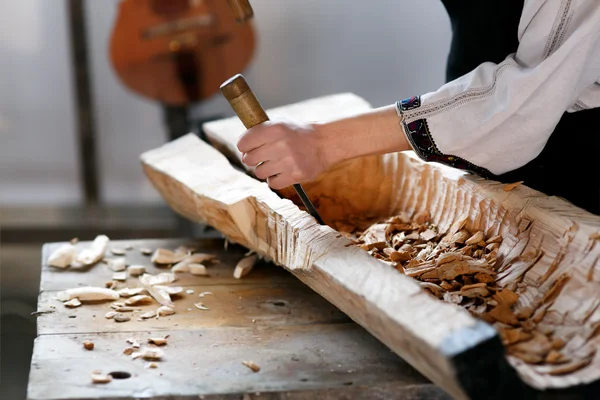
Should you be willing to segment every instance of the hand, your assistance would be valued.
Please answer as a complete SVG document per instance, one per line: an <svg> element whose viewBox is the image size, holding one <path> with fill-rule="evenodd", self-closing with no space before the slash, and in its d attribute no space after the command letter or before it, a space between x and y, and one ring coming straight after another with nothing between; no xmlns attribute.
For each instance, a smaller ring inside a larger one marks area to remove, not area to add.
<svg viewBox="0 0 600 400"><path fill-rule="evenodd" d="M237 144L239 151L243 153L242 161L249 167L256 167L255 176L260 179L265 179L271 188L277 190L282 189L291 185L316 178L320 173L331 165L327 155L327 146L325 142L325 137L317 125L267 121L248 130L242 135Z"/></svg>

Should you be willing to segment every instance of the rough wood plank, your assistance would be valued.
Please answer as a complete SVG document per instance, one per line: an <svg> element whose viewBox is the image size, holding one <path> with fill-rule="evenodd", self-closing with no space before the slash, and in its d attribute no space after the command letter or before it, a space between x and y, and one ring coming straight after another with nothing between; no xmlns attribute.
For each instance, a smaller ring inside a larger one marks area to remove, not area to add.
<svg viewBox="0 0 600 400"><path fill-rule="evenodd" d="M315 325L261 329L233 328L174 331L145 331L137 334L142 341L154 335L163 336L169 333L168 344L162 348L165 356L156 369L144 369L145 361L122 354L131 333L44 335L36 339L36 351L33 357L28 400L113 399L153 398L196 399L203 395L237 395L239 399L243 393L262 393L277 392L279 396L294 396L301 399L303 395L331 392L328 398L339 398L335 392L339 389L346 391L356 386L356 390L364 393L380 386L385 390L385 398L404 398L407 393L421 393L417 390L421 385L440 399L447 399L439 390L434 390L426 380L356 324ZM90 383L90 372L97 369L107 373L119 371L131 374L129 379L116 380L104 385ZM255 373L241 363L248 359L260 366L260 371ZM92 340L95 344L93 352L82 349L83 340Z"/></svg>
<svg viewBox="0 0 600 400"><path fill-rule="evenodd" d="M142 312L124 313L132 318L129 322L119 323L105 318L105 314L112 310L109 302L97 304L85 304L73 309L65 308L63 303L53 298L57 292L41 292L37 309L46 310L54 305L56 312L41 315L37 317L38 334L48 334L86 332L118 332L144 330L183 330L222 326L236 327L293 325L348 322L349 318L321 297L305 286L292 281L287 284L275 287L268 284L208 286L202 285L184 287L195 291L192 295L184 293L172 297L176 313L169 316L138 321L138 316L143 312L155 310L161 305L156 302L148 305L139 306ZM198 310L193 303L203 303L210 310ZM213 294L202 298L197 297L203 291L209 291Z"/></svg>
<svg viewBox="0 0 600 400"><path fill-rule="evenodd" d="M346 247L349 243L328 227L320 227L294 204L281 199L265 185L231 168L224 158L191 135L141 155L146 173L173 209L192 220L211 224L233 240L271 258L279 265L283 265L357 321L433 380L458 398L467 396L457 382L456 357L477 345L498 341L494 330L453 306L431 299L420 291L415 283L376 260L367 260L364 251ZM571 278L552 306L564 312L573 309L579 303L573 294L583 286L593 292L597 274L599 249L592 238L600 232L600 219L557 198L551 198L522 185L507 193L501 184L481 179L451 168L422 162L409 152L376 157L367 157L340 164L304 186L325 221L335 228L349 217L388 217L400 211L412 213L427 210L442 231L463 215L468 215L467 229L484 231L486 235L501 234L505 239L499 251L500 267L508 267L527 249L544 251L539 266L523 274L514 269L509 281L523 280L543 285L537 294L546 294L563 271ZM596 356L593 365L568 377L549 376L515 363L521 377L536 388L563 387L588 383L598 378L600 357ZM205 126L212 141L233 150L243 128L233 131L230 120ZM338 108L334 96L295 109L294 117L318 119ZM493 345L494 351L483 355L491 370L505 370L502 348ZM592 332L598 320L599 309L591 306L581 316ZM365 105L353 96L345 109L349 112L365 111ZM600 334L586 339L597 348ZM358 179L357 172L366 179Z"/></svg>
<svg viewBox="0 0 600 400"><path fill-rule="evenodd" d="M140 248L148 248L153 250L159 247L173 250L182 245L196 246L199 252L204 252L217 255L220 261L208 267L209 277L200 277L185 273L181 274L177 282L177 286L199 285L200 281L204 285L241 285L259 283L263 284L269 282L275 284L285 282L290 282L290 274L282 268L266 262L261 262L257 264L250 274L241 279L235 279L232 274L236 264L248 250L240 246L229 245L227 251L224 250L224 241L215 239L205 240L174 239L166 240L147 240L115 241L121 249L127 244L132 245L134 249L126 251L125 259L128 264L137 264L146 266L147 272L151 274L156 274L169 271L168 266L161 266L153 264L150 260L151 257L140 253ZM107 265L102 263L80 270L71 268L63 269L48 266L46 261L53 250L59 247L65 243L52 243L44 245L42 253L42 274L40 286L42 291L51 290L61 290L83 285L104 286L105 282L110 281L113 273ZM89 245L89 242L81 242L76 244L77 248L81 249ZM107 252L106 257L111 258L118 257ZM128 282L137 282L136 278L128 278Z"/></svg>

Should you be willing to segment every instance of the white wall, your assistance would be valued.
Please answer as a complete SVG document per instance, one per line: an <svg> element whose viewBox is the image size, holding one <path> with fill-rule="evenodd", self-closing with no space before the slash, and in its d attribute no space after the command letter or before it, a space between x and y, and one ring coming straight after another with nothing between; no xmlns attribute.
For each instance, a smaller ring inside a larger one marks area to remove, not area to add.
<svg viewBox="0 0 600 400"><path fill-rule="evenodd" d="M75 135L74 102L67 31L66 2L62 1L30 0L0 1L0 204L48 204L77 202L82 198L79 189Z"/></svg>
<svg viewBox="0 0 600 400"><path fill-rule="evenodd" d="M446 57L450 41L450 25L440 0L422 0L415 2L392 0L365 1L347 0L254 0L255 28L258 33L258 48L251 66L243 72L264 106L268 108L332 93L350 91L362 96L375 106L389 104L402 98L436 89L443 82ZM65 33L64 0L21 0L0 3L0 15L19 9L10 19L13 23L8 27L0 25L0 60L12 59L8 65L3 61L0 65L0 131L3 137L0 146L0 203L28 200L44 204L78 200L74 152L74 124ZM116 12L117 0L88 1L87 5L94 100L96 107L97 136L103 199L110 203L134 203L161 201L140 171L139 153L163 144L167 138L158 104L131 93L117 81L108 60L108 42ZM219 94L195 108L195 116L219 114L232 115L229 107ZM25 39L11 40L22 35L38 38L38 46L30 47ZM36 10L37 18L32 18L21 9ZM22 157L23 153L32 155L29 161ZM31 196L43 189L44 196ZM37 91L41 83L44 92ZM10 41L13 47L3 44Z"/></svg>

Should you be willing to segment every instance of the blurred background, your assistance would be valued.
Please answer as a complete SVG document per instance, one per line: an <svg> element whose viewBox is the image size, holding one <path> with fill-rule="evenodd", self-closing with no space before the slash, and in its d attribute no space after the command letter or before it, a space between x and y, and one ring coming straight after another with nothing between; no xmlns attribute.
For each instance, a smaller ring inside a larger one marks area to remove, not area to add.
<svg viewBox="0 0 600 400"><path fill-rule="evenodd" d="M266 109L333 93L353 92L377 107L436 89L444 82L445 63L451 38L450 23L440 0L409 2L394 0L363 1L333 0L251 0L255 15L250 27L231 27L231 34L212 37L212 47L196 46L197 51L205 51L205 60L216 60L212 51L222 45L245 45L250 59L237 61L234 50L218 57L235 72L229 73L223 63L201 67L191 61L183 72L191 82L203 81L203 90L175 90L170 99L165 88L142 94L149 81L175 87L164 76L161 67L147 67L152 63L173 60L156 53L134 50L144 24L154 24L155 31L143 31L160 41L160 23L181 11L172 7L194 7L206 15L207 9L202 0L1 0L0 5L0 231L1 353L0 399L21 399L25 397L32 346L36 334L35 317L30 315L36 308L43 243L69 240L74 236L86 241L101 233L113 239L217 235L207 227L192 226L170 212L142 173L138 155L190 131L202 136L201 123L234 115L220 93L203 94L224 81L217 71L231 75L242 72ZM221 22L233 19L225 7L217 6L210 9ZM133 9L134 5L161 15L159 19L143 21L154 14ZM170 50L176 52L187 43L169 43ZM111 40L122 49L111 54ZM138 69L127 67L127 63L138 63ZM177 29L197 29L184 24Z"/></svg>

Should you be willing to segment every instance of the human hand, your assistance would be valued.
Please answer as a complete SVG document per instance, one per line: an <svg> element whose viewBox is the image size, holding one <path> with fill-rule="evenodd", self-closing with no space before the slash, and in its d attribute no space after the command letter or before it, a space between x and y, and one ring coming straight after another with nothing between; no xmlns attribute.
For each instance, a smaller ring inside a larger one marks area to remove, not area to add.
<svg viewBox="0 0 600 400"><path fill-rule="evenodd" d="M291 185L316 178L320 173L331 165L327 155L327 147L325 135L320 130L318 125L268 121L247 130L240 138L237 145L239 151L243 153L242 162L250 167L256 167L254 173L257 178L266 180L270 187L276 190L282 189Z"/></svg>

